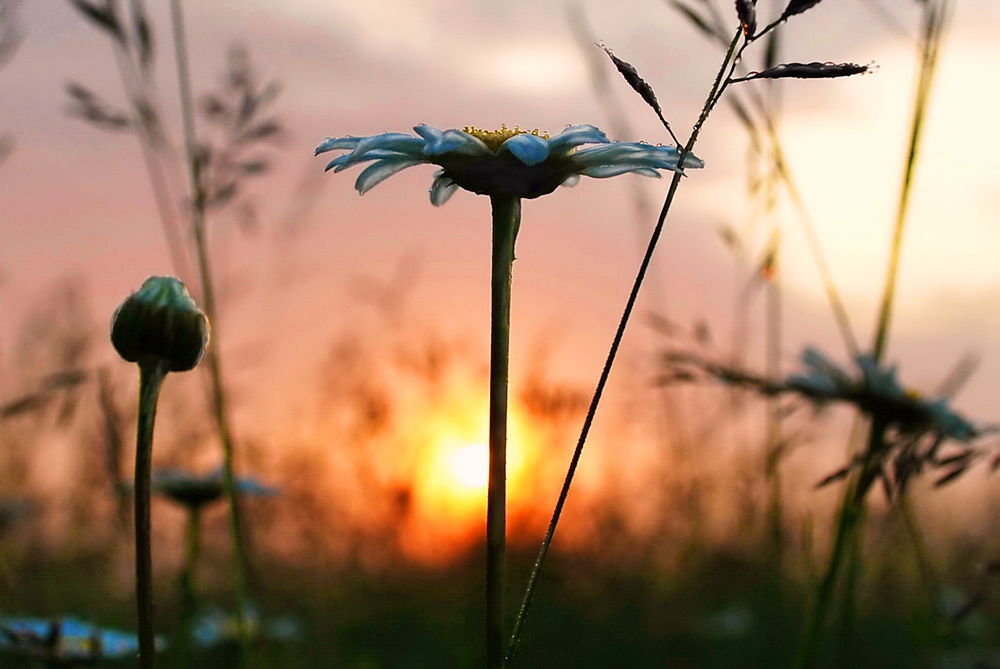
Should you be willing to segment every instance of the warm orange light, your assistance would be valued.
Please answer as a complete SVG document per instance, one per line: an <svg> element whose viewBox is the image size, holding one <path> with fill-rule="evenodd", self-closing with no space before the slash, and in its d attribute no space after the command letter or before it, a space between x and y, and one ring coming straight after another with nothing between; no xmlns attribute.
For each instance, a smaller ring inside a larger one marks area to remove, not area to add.
<svg viewBox="0 0 1000 669"><path fill-rule="evenodd" d="M451 475L457 483L469 488L485 489L488 483L489 467L489 452L486 444L478 443L457 448L447 455L447 465Z"/></svg>
<svg viewBox="0 0 1000 669"><path fill-rule="evenodd" d="M404 536L404 544L413 556L427 560L445 560L453 551L483 539L485 523L489 474L488 409L476 393L458 393L420 417L419 439L422 446L416 454L412 475L412 523ZM506 472L508 514L524 508L530 498L532 462L537 459L538 436L529 419L514 405L509 416Z"/></svg>

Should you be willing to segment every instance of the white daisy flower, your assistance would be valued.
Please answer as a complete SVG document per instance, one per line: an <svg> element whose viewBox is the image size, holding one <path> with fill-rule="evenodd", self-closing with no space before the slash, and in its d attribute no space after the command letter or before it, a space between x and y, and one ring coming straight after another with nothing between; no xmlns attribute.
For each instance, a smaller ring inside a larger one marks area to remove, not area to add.
<svg viewBox="0 0 1000 669"><path fill-rule="evenodd" d="M460 187L478 194L511 198L535 198L550 193L561 185L574 186L581 175L596 178L606 178L628 173L660 178L659 170L683 171L678 164L680 153L676 147L627 142L611 142L599 128L591 125L571 125L554 137L537 130L524 131L517 127L488 131L472 127L443 130L423 124L414 127L417 136L400 133L386 133L365 137L329 137L316 148L316 154L337 150L348 150L325 167L338 172L363 162L373 162L357 177L356 189L363 194L397 172L424 163L439 165L429 192L432 205L441 206ZM683 168L701 168L705 163L691 153L685 157ZM599 145L580 148L584 144Z"/></svg>

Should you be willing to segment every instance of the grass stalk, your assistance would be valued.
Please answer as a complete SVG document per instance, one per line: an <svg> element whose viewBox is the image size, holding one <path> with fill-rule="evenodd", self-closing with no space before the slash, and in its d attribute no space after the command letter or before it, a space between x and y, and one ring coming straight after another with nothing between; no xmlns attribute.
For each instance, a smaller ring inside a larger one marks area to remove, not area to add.
<svg viewBox="0 0 1000 669"><path fill-rule="evenodd" d="M870 428L868 444L862 458L863 464L861 472L849 478L840 503L831 555L823 576L819 583L804 626L798 652L793 666L797 669L804 669L815 665L822 633L833 602L837 584L845 567L849 571L851 558L859 552L865 511L865 498L876 478L879 467L878 454L883 450L886 426L882 420L874 419Z"/></svg>
<svg viewBox="0 0 1000 669"><path fill-rule="evenodd" d="M914 100L907 152L893 230L887 273L880 302L877 326L873 347L873 355L877 362L881 360L886 348L889 328L894 305L899 265L915 174L922 142L924 124L940 47L940 43L950 10L951 0L942 0L938 3L929 2L924 5L922 30L919 49L920 59L917 89Z"/></svg>
<svg viewBox="0 0 1000 669"><path fill-rule="evenodd" d="M171 0L171 10L188 168L190 180L192 229L194 238L205 313L213 325L214 346L209 347L206 353L211 385L211 397L214 416L224 453L223 468L223 486L229 509L229 526L233 555L234 594L236 602L236 618L241 650L242 662L249 657L249 639L246 618L248 607L247 577L249 562L243 538L239 504L235 489L234 462L234 442L228 415L226 395L219 352L219 326L205 226L205 196L201 176L201 165L197 152L192 93L181 0Z"/></svg>
<svg viewBox="0 0 1000 669"><path fill-rule="evenodd" d="M489 425L489 466L487 520L487 600L486 633L487 665L490 669L499 669L504 666L503 627L506 526L506 465L507 419L512 271L515 241L520 221L521 202L518 198L492 196L492 237L490 388Z"/></svg>
<svg viewBox="0 0 1000 669"><path fill-rule="evenodd" d="M919 67L917 89L914 98L910 130L899 198L893 228L887 271L878 313L876 331L872 347L872 356L879 363L885 354L894 306L899 267L914 182L922 141L924 125L942 37L950 8L951 0L924 3L919 50ZM862 536L857 536L848 551L840 625L842 660L848 651L853 632L856 603L856 590L861 568ZM906 521L905 528L918 553L922 550L922 540L915 532L915 525Z"/></svg>
<svg viewBox="0 0 1000 669"><path fill-rule="evenodd" d="M675 172L670 184L618 325L587 412L549 523L534 564L531 571L506 654L506 662L510 663L515 656L541 570L549 550L571 487L580 458L634 307L683 175L681 172ZM682 165L686 157L693 149L704 125L728 84L742 49L738 52L742 31L737 31L731 42L688 141L679 153L678 164Z"/></svg>
<svg viewBox="0 0 1000 669"><path fill-rule="evenodd" d="M140 104L148 104L151 98L150 87L146 85L140 68L136 64L128 47L117 40L112 40L114 56L122 87L133 108L135 130L158 216L172 265L180 278L187 281L191 274L186 248L180 225L174 210L170 181L158 154L159 143L148 112L140 108Z"/></svg>
<svg viewBox="0 0 1000 669"><path fill-rule="evenodd" d="M928 602L933 611L943 616L939 594L941 587L937 572L929 554L927 546L921 533L910 496L902 493L897 500L897 510L903 521L905 531L912 544L914 560L920 577L928 596Z"/></svg>
<svg viewBox="0 0 1000 669"><path fill-rule="evenodd" d="M815 263L842 340L848 350L848 354L853 358L861 352L848 315L847 310L833 277L832 272L818 236L815 224L802 196L788 163L777 127L763 99L750 87L750 97L764 121L764 127L771 149L773 163L797 214L797 219Z"/></svg>
<svg viewBox="0 0 1000 669"><path fill-rule="evenodd" d="M134 485L134 508L136 571L136 583L139 649L139 666L143 669L153 669L155 661L155 636L153 620L153 596L150 510L152 445L157 403L161 386L167 372L162 363L140 363L140 377Z"/></svg>
<svg viewBox="0 0 1000 669"><path fill-rule="evenodd" d="M784 544L781 465L782 454L781 415L780 399L775 396L767 399L767 445L765 455L765 474L770 487L767 516L767 530L768 552L777 573L780 569L782 548ZM776 272L766 286L766 316L765 323L766 350L765 352L767 377L775 381L780 381L780 363L782 316L781 289Z"/></svg>

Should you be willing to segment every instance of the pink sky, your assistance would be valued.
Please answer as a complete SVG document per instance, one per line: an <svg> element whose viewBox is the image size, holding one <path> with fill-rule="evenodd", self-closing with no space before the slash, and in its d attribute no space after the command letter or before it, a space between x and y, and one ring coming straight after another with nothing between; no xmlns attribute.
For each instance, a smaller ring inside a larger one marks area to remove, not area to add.
<svg viewBox="0 0 1000 669"><path fill-rule="evenodd" d="M311 150L325 136L407 130L420 121L443 127L518 125L557 131L569 123L607 124L589 83L586 63L566 24L564 3L381 0L376 2L258 2L186 4L196 88L212 86L233 43L245 44L259 73L281 79L283 92L276 106L288 133L275 155L277 169L253 188L264 217L259 233L243 236L224 215L212 220L220 268L240 297L228 306L220 329L238 388L260 379L290 388L308 372L302 351L322 351L323 342L369 312L351 294L355 276L388 277L404 256L421 260L411 305L427 320L479 339L486 354L489 233L487 200L461 191L440 210L426 202L432 168L414 168L358 198L351 173L325 176L319 204L292 236L285 223L301 175L324 166ZM17 149L0 167L0 299L7 315L0 324L0 370L7 368L22 315L55 279L74 275L87 283L95 328L101 328L117 303L147 275L170 271L137 146L130 136L99 132L66 115L65 82L80 80L114 101L122 99L108 42L62 2L23 2L21 16L25 38L13 61L0 71L0 131L14 135ZM976 417L995 418L1000 384L1000 232L998 227L995 111L1000 104L995 78L1000 8L994 0L959 1L935 90L903 266L890 357L902 361L905 381L928 391L967 350L982 353L982 365L957 404ZM786 60L877 62L877 74L847 80L790 82L786 89L784 131L791 159L862 341L869 339L896 197L914 77L912 45L875 20L861 1L823 2L787 29ZM514 285L514 359L543 337L551 341L558 374L588 384L595 378L638 262L639 238L629 199L632 176L603 181L585 179L578 187L525 203ZM648 296L665 296L669 306L652 305L684 323L703 317L727 333L733 285L732 262L718 237L721 225L742 226L749 210L744 194L745 137L727 109L719 108L696 151L708 165L686 180L658 254ZM670 120L685 136L721 55L661 2L584 3L596 34L653 84ZM781 207L787 315L786 370L808 342L841 353L813 266L790 211ZM158 80L170 112L177 111L166 3L157 6ZM616 93L641 139L666 141L654 116L616 77ZM244 412L284 415L291 407L247 391ZM633 354L650 346L651 337L637 317L625 349ZM666 181L643 183L654 203L662 199ZM899 22L913 27L916 3L905 3Z"/></svg>

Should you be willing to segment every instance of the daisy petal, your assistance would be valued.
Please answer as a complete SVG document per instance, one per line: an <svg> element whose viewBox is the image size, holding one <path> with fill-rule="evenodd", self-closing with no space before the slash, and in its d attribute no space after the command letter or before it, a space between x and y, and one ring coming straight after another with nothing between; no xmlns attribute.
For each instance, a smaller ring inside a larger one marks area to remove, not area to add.
<svg viewBox="0 0 1000 669"><path fill-rule="evenodd" d="M661 155L666 160L676 165L680 152L677 147L671 146L656 146L652 148L654 153ZM684 163L684 168L694 168L696 169L704 167L704 162L694 154L690 153L685 156Z"/></svg>
<svg viewBox="0 0 1000 669"><path fill-rule="evenodd" d="M392 151L414 157L420 156L425 143L423 139L402 133L383 133L378 135L363 138L356 146L345 163L344 168L362 161L366 153L375 150Z"/></svg>
<svg viewBox="0 0 1000 669"><path fill-rule="evenodd" d="M403 159L418 159L425 163L427 161L422 156L403 153L395 151L379 149L371 149L364 152L361 157L355 157L354 153L344 154L327 165L327 169L334 165L336 174L360 163L381 159L392 158Z"/></svg>
<svg viewBox="0 0 1000 669"><path fill-rule="evenodd" d="M419 124L412 129L428 143L440 140L443 134L441 130L433 126L423 124Z"/></svg>
<svg viewBox="0 0 1000 669"><path fill-rule="evenodd" d="M588 166L606 165L628 160L635 156L651 156L655 154L651 151L657 147L648 144L630 143L613 143L602 146L590 147L578 151L572 154L572 160L576 163Z"/></svg>
<svg viewBox="0 0 1000 669"><path fill-rule="evenodd" d="M398 172L427 161L408 158L388 158L379 160L368 167L361 173L355 183L355 187L361 196L383 181Z"/></svg>
<svg viewBox="0 0 1000 669"><path fill-rule="evenodd" d="M443 206L459 187L452 179L444 174L443 171L439 171L435 176L435 178L429 191L431 203L435 206Z"/></svg>
<svg viewBox="0 0 1000 669"><path fill-rule="evenodd" d="M615 165L601 165L585 169L581 171L583 175L594 178L607 178L629 173L635 173L644 176L656 178L660 178L660 174L656 169L640 164L617 164Z"/></svg>
<svg viewBox="0 0 1000 669"><path fill-rule="evenodd" d="M365 137L346 136L341 138L333 137L328 137L316 147L314 155L333 150L340 149L354 149Z"/></svg>
<svg viewBox="0 0 1000 669"><path fill-rule="evenodd" d="M479 139L462 131L450 129L443 132L440 137L432 141L427 141L423 151L425 155L435 156L447 153L456 153L470 155L492 155L492 151Z"/></svg>
<svg viewBox="0 0 1000 669"><path fill-rule="evenodd" d="M549 149L551 154L564 154L577 146L590 143L603 144L610 143L604 132L592 125L574 125L566 128L558 135L549 140Z"/></svg>
<svg viewBox="0 0 1000 669"><path fill-rule="evenodd" d="M562 182L561 186L566 187L574 187L579 183L580 179L580 174L573 174L568 177Z"/></svg>
<svg viewBox="0 0 1000 669"><path fill-rule="evenodd" d="M335 171L339 171L340 166L349 158L349 154L343 154L332 160L328 163L324 169L324 171L328 171L332 169L336 168Z"/></svg>
<svg viewBox="0 0 1000 669"><path fill-rule="evenodd" d="M690 153L685 156L684 163L684 168L692 168L699 169L704 167L705 165L704 161L693 154Z"/></svg>
<svg viewBox="0 0 1000 669"><path fill-rule="evenodd" d="M509 151L523 163L528 166L536 165L546 160L549 154L549 147L547 139L528 133L520 133L509 138L501 145L498 151Z"/></svg>

